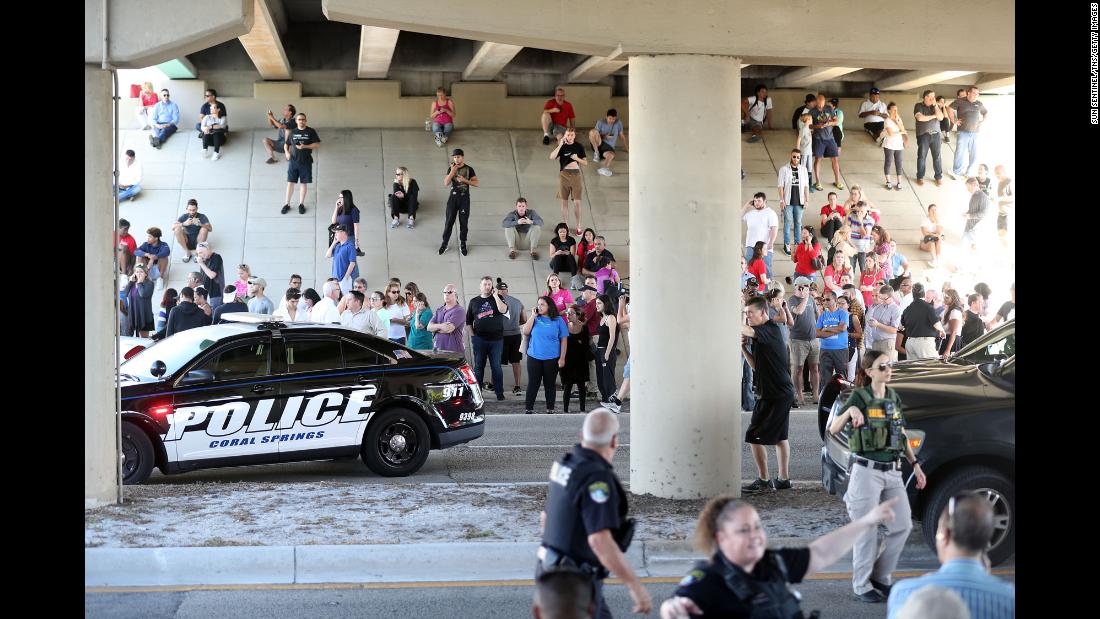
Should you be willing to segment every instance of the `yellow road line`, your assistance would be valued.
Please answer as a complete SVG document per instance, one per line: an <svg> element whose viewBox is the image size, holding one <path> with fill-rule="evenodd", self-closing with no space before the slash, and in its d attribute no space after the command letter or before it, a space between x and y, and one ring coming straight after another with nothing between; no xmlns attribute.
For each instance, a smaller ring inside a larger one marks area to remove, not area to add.
<svg viewBox="0 0 1100 619"><path fill-rule="evenodd" d="M493 587L528 587L534 584L533 579L515 579L510 580L446 581L379 583L326 583L260 584L192 585L140 586L110 587L85 587L85 593L130 593L212 591L314 590L352 590L415 589ZM846 580L851 578L851 572L839 572L837 573L821 573L810 576L805 580ZM642 577L641 582L649 584L674 584L680 581L682 577ZM920 576L933 570L912 570L893 573L895 578ZM993 574L1001 576L1015 575L1015 568L993 569ZM616 585L623 583L620 579L612 578L607 580L607 584Z"/></svg>

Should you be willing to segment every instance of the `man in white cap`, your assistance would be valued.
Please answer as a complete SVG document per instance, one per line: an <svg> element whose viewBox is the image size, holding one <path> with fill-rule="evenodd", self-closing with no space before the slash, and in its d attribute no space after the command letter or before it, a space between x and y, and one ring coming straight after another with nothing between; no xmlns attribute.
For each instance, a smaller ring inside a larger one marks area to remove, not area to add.
<svg viewBox="0 0 1100 619"><path fill-rule="evenodd" d="M260 277L253 277L248 280L250 299L248 303L248 309L250 313L272 314L274 310L273 302L263 294L266 287L266 280Z"/></svg>

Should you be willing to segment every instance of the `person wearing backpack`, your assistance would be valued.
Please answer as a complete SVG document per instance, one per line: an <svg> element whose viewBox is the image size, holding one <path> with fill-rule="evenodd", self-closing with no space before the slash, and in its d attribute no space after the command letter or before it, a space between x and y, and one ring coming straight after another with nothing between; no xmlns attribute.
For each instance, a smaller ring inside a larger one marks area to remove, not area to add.
<svg viewBox="0 0 1100 619"><path fill-rule="evenodd" d="M762 132L766 122L769 130L773 130L771 119L771 111L773 107L772 99L768 96L767 87L760 83L755 89L755 95L742 100L741 107L742 114L741 118L743 125L751 131L753 135L748 139L750 143L759 141L762 137Z"/></svg>
<svg viewBox="0 0 1100 619"><path fill-rule="evenodd" d="M883 550L879 551L877 530L871 529L863 534L853 548L852 580L854 593L861 602L880 603L885 601L892 585L892 575L912 527L911 511L900 467L900 457L904 456L913 469L918 490L925 488L927 480L908 440L900 397L888 384L892 377L892 364L885 352L869 349L864 356L857 382L860 386L852 392L842 407L843 412L830 424L828 431L834 435L849 425L849 448L852 454L849 483L844 498L851 520L855 522L863 518L881 502L895 499L896 519L887 525Z"/></svg>

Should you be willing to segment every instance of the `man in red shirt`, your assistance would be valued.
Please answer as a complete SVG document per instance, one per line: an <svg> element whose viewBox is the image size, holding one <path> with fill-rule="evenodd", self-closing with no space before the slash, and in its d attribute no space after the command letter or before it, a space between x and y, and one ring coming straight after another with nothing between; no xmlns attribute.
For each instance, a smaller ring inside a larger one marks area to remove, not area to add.
<svg viewBox="0 0 1100 619"><path fill-rule="evenodd" d="M137 248L136 241L133 236L129 234L130 223L125 219L119 219L118 224L118 235L116 247L120 272L128 277L132 274L135 260L134 253Z"/></svg>
<svg viewBox="0 0 1100 619"><path fill-rule="evenodd" d="M555 96L547 101L541 114L541 125L544 132L543 145L549 145L551 132L555 135L564 134L567 127L575 129L575 115L572 104L565 100L565 90L559 86L555 91Z"/></svg>

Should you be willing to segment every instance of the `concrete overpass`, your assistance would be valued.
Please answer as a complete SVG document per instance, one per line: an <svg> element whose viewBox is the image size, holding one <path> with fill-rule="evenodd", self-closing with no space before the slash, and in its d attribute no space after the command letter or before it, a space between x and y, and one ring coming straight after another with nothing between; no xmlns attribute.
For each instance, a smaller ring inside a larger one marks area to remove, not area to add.
<svg viewBox="0 0 1100 619"><path fill-rule="evenodd" d="M675 338L661 336L667 296L660 288L707 263L713 275L737 272L741 228L729 213L740 206L740 142L719 137L738 134L731 102L741 99L743 78L797 88L841 83L864 89L866 80L905 90L956 78L1008 88L1014 83L1014 3L994 0L961 5L945 0L870 15L861 2L832 3L827 12L799 0L782 0L769 4L696 0L678 6L629 3L610 13L585 0L569 0L550 6L473 0L445 14L430 0L408 0L395 12L392 2L339 0L321 1L321 12L332 25L310 26L294 16L313 13L317 3L300 0L200 0L187 6L157 0L135 12L127 1L86 2L85 96L86 108L85 170L89 237L85 252L85 279L92 283L86 322L86 504L113 500L116 453L105 446L114 445L112 353L113 281L109 256L94 250L111 243L113 198L109 192L112 158L111 68L138 68L171 61L202 79L208 60L244 51L251 66L226 70L210 67L210 79L231 84L244 107L232 98L234 128L259 127L264 111L306 94L315 126L374 127L417 126L428 105L405 106L405 83L419 95L425 84L437 85L448 71L462 76L450 88L465 100L469 126L529 127L532 100L548 95L546 84L577 81L595 85L570 87L571 99L589 110L614 106L623 111L631 130L630 222L635 340L646 343L635 351L632 475L635 491L685 498L735 491L740 475L740 417L725 414L739 390L739 372L733 380L707 368L740 367L736 333L687 333ZM739 316L740 301L730 286L709 286L696 291L695 304ZM338 58L354 58L355 67L295 66L303 47L333 48ZM401 55L400 44L411 37L458 53L442 54L434 65ZM523 66L525 54L557 63L554 70L536 79L508 67ZM154 29L146 27L149 14L174 16ZM829 36L790 37L792 25ZM352 38L326 37L327 29L357 35ZM671 255L660 250L671 245L683 249Z"/></svg>

